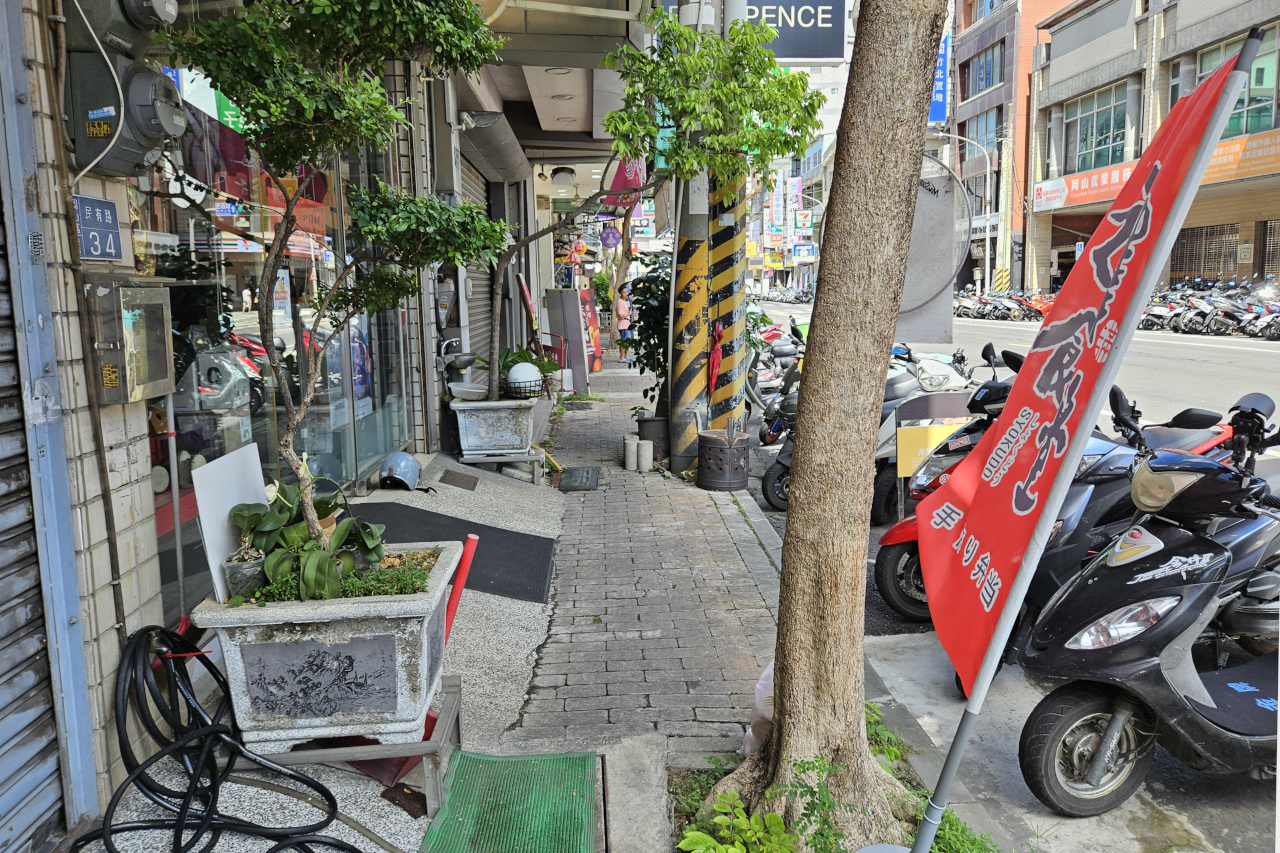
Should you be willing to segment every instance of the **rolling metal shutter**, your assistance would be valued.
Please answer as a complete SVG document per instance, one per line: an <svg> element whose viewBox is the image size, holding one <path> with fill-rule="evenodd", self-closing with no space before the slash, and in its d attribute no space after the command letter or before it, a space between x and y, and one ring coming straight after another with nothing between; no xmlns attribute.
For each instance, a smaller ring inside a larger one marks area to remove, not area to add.
<svg viewBox="0 0 1280 853"><path fill-rule="evenodd" d="M488 358L491 330L492 275L488 265L480 267L468 267L466 273L470 286L470 296L467 300L470 352ZM463 157L462 162L462 194L466 200L484 206L488 213L488 196L486 179Z"/></svg>
<svg viewBox="0 0 1280 853"><path fill-rule="evenodd" d="M1235 275L1237 270L1237 256L1239 237L1239 223L1232 224L1187 228L1181 230L1172 250L1170 277L1171 281L1185 278L1213 280Z"/></svg>
<svg viewBox="0 0 1280 853"><path fill-rule="evenodd" d="M0 850L24 851L38 847L62 826L62 794L53 694L51 685L31 491L8 266L8 241L0 218Z"/></svg>

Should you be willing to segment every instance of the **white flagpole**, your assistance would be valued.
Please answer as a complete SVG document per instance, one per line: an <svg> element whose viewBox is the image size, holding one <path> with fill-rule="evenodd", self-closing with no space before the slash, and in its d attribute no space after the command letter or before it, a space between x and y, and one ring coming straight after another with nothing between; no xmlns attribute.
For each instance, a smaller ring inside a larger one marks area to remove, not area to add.
<svg viewBox="0 0 1280 853"><path fill-rule="evenodd" d="M1141 306L1146 304L1188 212L1217 143L1245 83L1261 43L1262 29L1254 28L1243 45L1185 180L1179 189L1119 329L1114 345L1103 366L1046 500L998 620L943 767L934 794L930 797L910 853L929 853L946 808L947 799L974 724L979 714L1062 504L1091 433L1090 424L1095 422L1108 396L1124 354L1141 317ZM874 845L862 848L858 853L887 853L908 849L895 845Z"/></svg>

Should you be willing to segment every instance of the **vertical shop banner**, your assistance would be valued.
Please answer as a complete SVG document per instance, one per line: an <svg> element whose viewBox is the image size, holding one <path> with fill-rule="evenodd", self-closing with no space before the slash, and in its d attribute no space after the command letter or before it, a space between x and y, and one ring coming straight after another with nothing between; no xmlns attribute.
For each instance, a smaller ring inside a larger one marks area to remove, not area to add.
<svg viewBox="0 0 1280 853"><path fill-rule="evenodd" d="M1174 106L1141 160L1069 275L1019 371L1002 414L969 456L955 467L946 483L922 502L918 510L922 573L930 601L947 603L931 612L938 635L967 691L971 692L1003 607L1018 610L1069 485L1138 320L1191 203L1246 75L1227 64ZM980 709L985 683L974 697Z"/></svg>
<svg viewBox="0 0 1280 853"><path fill-rule="evenodd" d="M579 291L581 303L581 311L586 342L586 349L589 373L600 372L603 368L603 351L601 339L599 319L594 291L590 289L583 289Z"/></svg>
<svg viewBox="0 0 1280 853"><path fill-rule="evenodd" d="M291 319L291 294L290 271L286 269L279 269L277 273L277 277L273 289L273 313L278 314Z"/></svg>
<svg viewBox="0 0 1280 853"><path fill-rule="evenodd" d="M928 120L929 123L945 124L948 120L949 106L949 67L950 33L946 33L943 37L935 70L935 75Z"/></svg>

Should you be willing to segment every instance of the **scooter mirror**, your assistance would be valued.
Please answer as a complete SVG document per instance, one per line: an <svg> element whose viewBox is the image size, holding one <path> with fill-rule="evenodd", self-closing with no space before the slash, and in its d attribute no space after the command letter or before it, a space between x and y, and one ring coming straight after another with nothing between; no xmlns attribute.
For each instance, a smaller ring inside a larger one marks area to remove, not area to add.
<svg viewBox="0 0 1280 853"><path fill-rule="evenodd" d="M981 351L981 355L984 361L985 362L993 367L996 365L996 352L992 343L988 342Z"/></svg>
<svg viewBox="0 0 1280 853"><path fill-rule="evenodd" d="M1016 374L1019 372L1025 361L1025 357L1018 353L1007 350L1003 350L1000 355L1005 365L1009 368Z"/></svg>
<svg viewBox="0 0 1280 853"><path fill-rule="evenodd" d="M1208 429L1221 422L1222 416L1218 413L1203 409L1189 408L1178 413L1166 424L1170 427L1181 429Z"/></svg>
<svg viewBox="0 0 1280 853"><path fill-rule="evenodd" d="M1117 386L1113 385L1110 390L1109 397L1110 408L1114 417L1119 420L1123 420L1131 417L1132 412L1132 408L1123 391Z"/></svg>

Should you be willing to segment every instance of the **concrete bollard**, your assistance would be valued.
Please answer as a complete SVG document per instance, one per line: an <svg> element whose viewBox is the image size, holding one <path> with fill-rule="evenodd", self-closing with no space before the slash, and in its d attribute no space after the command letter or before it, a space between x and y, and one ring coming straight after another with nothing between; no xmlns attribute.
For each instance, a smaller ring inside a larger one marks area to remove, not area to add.
<svg viewBox="0 0 1280 853"><path fill-rule="evenodd" d="M639 439L637 434L633 433L628 435L624 439L624 466L626 470L635 470L637 463L637 451Z"/></svg>
<svg viewBox="0 0 1280 853"><path fill-rule="evenodd" d="M637 450L637 462L636 471L643 473L650 471L654 465L654 459L653 442L648 440L638 441Z"/></svg>

